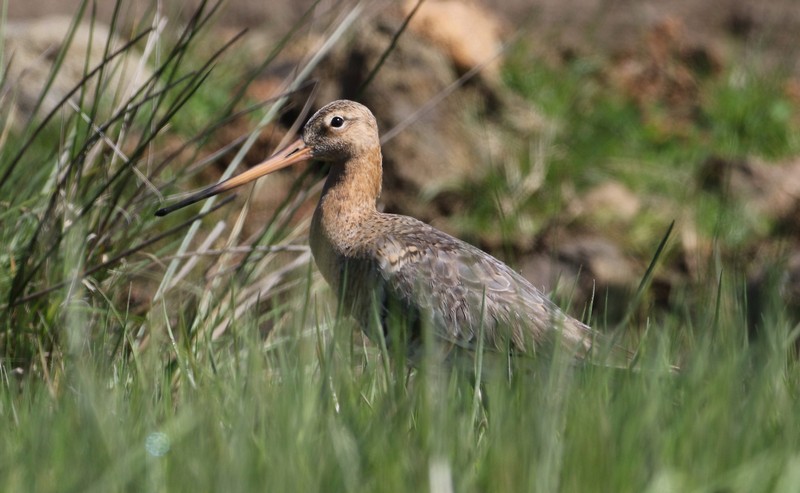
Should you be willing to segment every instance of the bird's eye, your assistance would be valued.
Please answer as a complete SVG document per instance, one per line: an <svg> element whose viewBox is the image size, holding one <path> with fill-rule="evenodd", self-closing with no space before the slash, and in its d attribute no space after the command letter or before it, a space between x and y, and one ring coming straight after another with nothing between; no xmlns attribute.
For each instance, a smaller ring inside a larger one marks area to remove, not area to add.
<svg viewBox="0 0 800 493"><path fill-rule="evenodd" d="M344 124L344 118L343 118L339 116L335 116L330 120L330 125L335 128L341 128Z"/></svg>

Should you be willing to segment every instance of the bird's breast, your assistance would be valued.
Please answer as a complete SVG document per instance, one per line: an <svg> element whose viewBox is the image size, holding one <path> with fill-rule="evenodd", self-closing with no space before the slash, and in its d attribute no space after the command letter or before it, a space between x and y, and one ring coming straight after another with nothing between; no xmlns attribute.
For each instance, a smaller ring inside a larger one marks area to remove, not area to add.
<svg viewBox="0 0 800 493"><path fill-rule="evenodd" d="M341 255L337 254L330 237L323 223L323 213L319 206L313 216L309 234L309 241L313 257L318 268L330 286L337 288L339 280L338 265L342 263Z"/></svg>
<svg viewBox="0 0 800 493"><path fill-rule="evenodd" d="M364 228L363 219L341 210L330 208L326 209L323 202L317 208L312 219L310 231L310 244L316 265L328 283L338 295L344 294L345 287L354 297L356 292L367 288L374 274L369 252L370 236L366 231L370 228Z"/></svg>

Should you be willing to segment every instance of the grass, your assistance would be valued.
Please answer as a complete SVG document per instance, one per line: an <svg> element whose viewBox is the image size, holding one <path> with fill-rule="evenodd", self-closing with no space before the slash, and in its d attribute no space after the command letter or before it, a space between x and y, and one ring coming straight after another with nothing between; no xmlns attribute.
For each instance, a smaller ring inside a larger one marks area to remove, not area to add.
<svg viewBox="0 0 800 493"><path fill-rule="evenodd" d="M778 276L761 286L766 302L757 337L749 337L747 286L743 270L722 254L730 236L721 235L702 282L675 290L669 311L652 312L642 323L642 372L632 373L602 368L569 368L556 358L535 374L508 379L489 375L478 395L469 376L424 366L410 375L384 362L380 350L356 336L351 322L339 317L305 247L305 220L292 220L312 189L310 176L300 178L281 209L246 242L241 237L241 218L216 227L219 212L205 211L201 229L189 210L166 222L151 217L159 202L151 184L166 193L190 188L196 168L159 149L171 137L199 147L221 121L245 105L261 123L278 113L278 105L251 106L224 81L250 79L226 64L227 50L207 49L200 43L215 7L204 3L186 30L164 35L142 29L134 47L156 42L161 51L152 78L137 95L120 96L110 109L84 98L93 126L73 110L57 113L39 129L42 115L20 128L4 127L10 137L0 153L0 263L7 276L0 276L0 487L1 491L543 491L723 491L740 492L794 491L800 476L800 370L792 352L800 330L781 301ZM509 84L534 99L563 126L554 144L561 151L546 155L551 185L572 178L582 186L612 172L596 164L639 157L655 170L692 165L710 140L716 153L762 152L774 158L797 152L785 101L759 82L722 88L705 107L706 118L697 135L665 140L644 126L637 108L593 81L591 64L527 71L512 63ZM709 227L742 235L743 224L718 201L697 213L712 215ZM625 177L636 190L657 189L656 172ZM558 208L562 198L541 190L526 200ZM329 37L332 43L349 18L333 12ZM667 228L652 227L649 256ZM495 175L484 184L498 194L507 185ZM760 125L749 121L754 108L766 108ZM660 193L682 197L669 178ZM676 376L661 371L671 361L684 369ZM220 67L226 70L218 93L211 92ZM574 116L576 105L591 113ZM246 253L229 249L248 244Z"/></svg>

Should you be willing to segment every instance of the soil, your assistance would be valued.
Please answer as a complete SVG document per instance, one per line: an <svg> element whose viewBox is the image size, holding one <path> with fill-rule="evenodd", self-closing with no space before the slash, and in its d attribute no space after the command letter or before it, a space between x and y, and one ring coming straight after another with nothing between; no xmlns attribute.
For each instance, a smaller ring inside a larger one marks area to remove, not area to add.
<svg viewBox="0 0 800 493"><path fill-rule="evenodd" d="M751 47L768 63L781 65L800 75L800 45L797 41L797 34L800 30L800 11L795 0L772 0L765 2L744 2L737 0L484 0L484 4L500 15L511 29L521 28L544 48L569 53L599 52L613 54L629 51L638 44L647 28L669 16L685 22L691 44L724 46L730 43L744 43ZM224 3L220 16L222 23L244 27L262 28L284 32L315 1L311 0L230 0ZM10 2L7 7L9 19L16 19L74 12L80 0L28 0L24 2ZM165 1L167 14L186 17L200 0ZM114 2L98 2L98 14L101 19L110 17ZM133 11L149 6L151 1L133 0L124 5ZM317 7L322 11L340 2L324 0Z"/></svg>

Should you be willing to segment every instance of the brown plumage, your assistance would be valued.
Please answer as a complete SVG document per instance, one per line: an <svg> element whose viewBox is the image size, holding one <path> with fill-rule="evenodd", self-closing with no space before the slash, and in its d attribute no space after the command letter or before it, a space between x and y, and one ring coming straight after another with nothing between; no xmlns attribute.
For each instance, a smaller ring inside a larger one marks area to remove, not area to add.
<svg viewBox="0 0 800 493"><path fill-rule="evenodd" d="M389 345L396 343L387 328L392 312L400 314L410 329L403 344L415 344L423 339L421 331L430 330L446 353L456 347L476 349L482 335L484 349L532 354L561 342L569 353L581 359L586 358L599 336L585 324L565 314L540 291L505 264L477 248L410 217L379 212L376 203L381 191L382 159L377 123L371 112L361 104L342 100L325 105L306 124L302 138L264 163L228 181L211 187L170 208L158 210L160 215L236 186L293 163L309 159L331 163L331 169L311 224L310 243L316 264L339 298L342 307L357 320L368 337L377 343L383 335Z"/></svg>

